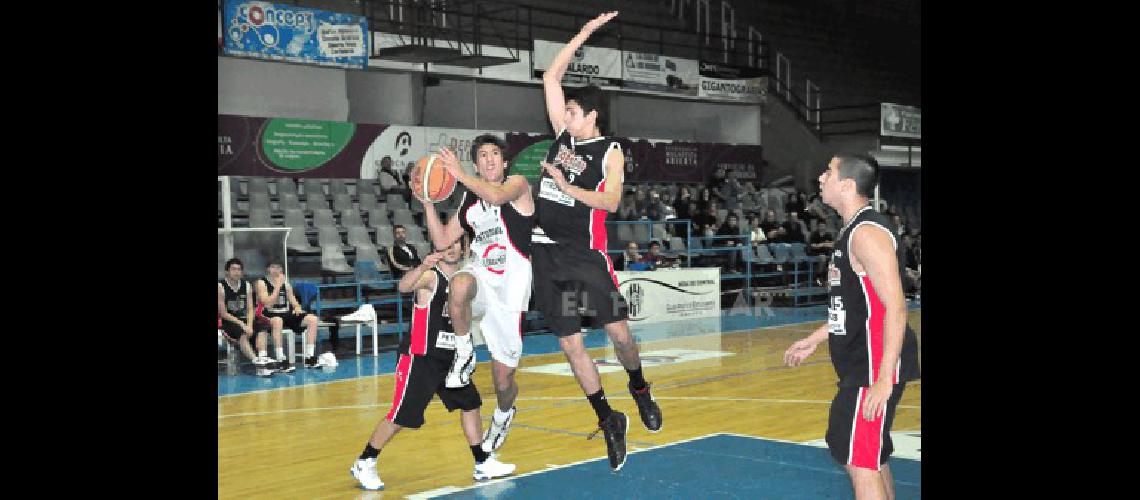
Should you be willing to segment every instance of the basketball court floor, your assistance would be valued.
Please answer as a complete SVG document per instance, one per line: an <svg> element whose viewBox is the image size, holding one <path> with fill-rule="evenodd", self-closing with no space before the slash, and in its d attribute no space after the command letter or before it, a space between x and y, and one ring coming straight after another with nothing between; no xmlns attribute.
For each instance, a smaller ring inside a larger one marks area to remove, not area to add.
<svg viewBox="0 0 1140 500"><path fill-rule="evenodd" d="M517 417L498 458L518 466L514 476L479 484L472 481L472 457L459 425L458 412L449 415L436 398L427 409L423 428L402 430L380 454L378 471L386 485L384 491L362 491L348 471L376 424L391 407L396 353L341 359L337 369L304 370L262 379L243 372L236 375L218 374L218 498L699 498L853 498L845 470L831 459L823 439L836 380L825 341L799 368L782 366L785 348L823 323L823 309L725 311L720 318L630 326L640 343L645 373L665 417L662 431L651 435L642 425L626 388L627 379L603 331L593 330L585 337L612 406L630 416L629 456L621 472L610 472L601 435L587 441L597 422L552 335L527 336L517 379L520 386ZM909 382L897 411L892 434L896 450L891 462L898 499L920 498L921 380ZM485 346L479 349L474 379L484 399L482 418L486 427L495 400ZM912 303L908 322L921 337L921 308Z"/></svg>

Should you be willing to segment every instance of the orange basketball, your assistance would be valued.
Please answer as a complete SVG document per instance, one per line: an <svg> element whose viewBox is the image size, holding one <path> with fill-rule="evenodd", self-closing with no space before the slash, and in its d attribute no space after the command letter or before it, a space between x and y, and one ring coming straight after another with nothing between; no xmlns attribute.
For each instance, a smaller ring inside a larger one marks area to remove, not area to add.
<svg viewBox="0 0 1140 500"><path fill-rule="evenodd" d="M437 155L432 154L418 160L410 175L411 188L425 200L433 204L447 199L453 192L457 182L456 178L441 164Z"/></svg>

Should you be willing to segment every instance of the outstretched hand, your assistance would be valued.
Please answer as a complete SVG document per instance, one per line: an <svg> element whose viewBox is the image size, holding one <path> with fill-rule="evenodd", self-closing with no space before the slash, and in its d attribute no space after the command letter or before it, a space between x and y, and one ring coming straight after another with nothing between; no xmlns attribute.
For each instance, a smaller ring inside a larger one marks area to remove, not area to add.
<svg viewBox="0 0 1140 500"><path fill-rule="evenodd" d="M448 147L441 147L438 154L439 161L441 161L443 166L447 169L448 172L458 180L462 171L458 157Z"/></svg>
<svg viewBox="0 0 1140 500"><path fill-rule="evenodd" d="M618 15L618 11L610 11L602 14L585 24L581 31L582 33L591 34L599 28Z"/></svg>

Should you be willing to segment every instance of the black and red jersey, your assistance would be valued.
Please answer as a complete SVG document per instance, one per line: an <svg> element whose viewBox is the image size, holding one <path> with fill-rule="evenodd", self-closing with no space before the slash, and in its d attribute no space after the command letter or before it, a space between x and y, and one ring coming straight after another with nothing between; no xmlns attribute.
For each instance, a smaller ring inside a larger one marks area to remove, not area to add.
<svg viewBox="0 0 1140 500"><path fill-rule="evenodd" d="M607 236L605 223L607 211L593 208L562 192L548 173L543 170L538 194L535 198L537 222L533 238L533 244L552 243L582 249L606 250ZM620 151L620 145L616 140L602 136L580 141L573 138L565 128L553 142L546 157L546 162L552 164L562 172L568 183L589 191L603 192L606 181L606 161L609 154L615 150ZM620 178L611 182L622 182Z"/></svg>
<svg viewBox="0 0 1140 500"><path fill-rule="evenodd" d="M403 354L418 355L428 355L445 359L452 359L454 355L454 332L447 310L447 304L449 281L446 275L435 266L430 271L436 273L436 281L430 297L426 304L421 304L417 301L413 308L410 333L400 341L398 352ZM444 340L440 342L440 332L444 332Z"/></svg>
<svg viewBox="0 0 1140 500"><path fill-rule="evenodd" d="M858 212L841 231L835 243L828 275L829 299L829 347L833 365L839 378L839 387L863 387L872 385L879 375L884 349L884 329L885 309L867 273L858 274L852 269L850 258L850 236L860 226L876 227L890 234L895 245L900 278L905 276L905 255L897 235L888 219L868 205ZM904 335L902 349L893 379L895 384L918 378L919 372L916 333L907 325Z"/></svg>

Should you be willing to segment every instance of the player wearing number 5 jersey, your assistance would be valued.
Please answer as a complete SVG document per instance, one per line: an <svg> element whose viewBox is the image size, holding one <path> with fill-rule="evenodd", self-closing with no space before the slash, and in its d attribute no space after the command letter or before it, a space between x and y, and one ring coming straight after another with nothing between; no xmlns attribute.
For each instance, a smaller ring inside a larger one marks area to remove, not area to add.
<svg viewBox="0 0 1140 500"><path fill-rule="evenodd" d="M869 156L835 156L819 179L823 201L841 214L845 225L835 243L828 274L829 302L828 322L808 337L793 344L785 354L785 364L797 366L826 338L829 342L832 363L839 379L839 389L831 405L826 441L833 457L847 468L857 498L894 498L893 482L887 462L894 449L889 433L906 382L919 377L917 338L907 323L907 309L900 278L904 273L905 256L891 223L868 204L878 178L878 164Z"/></svg>

